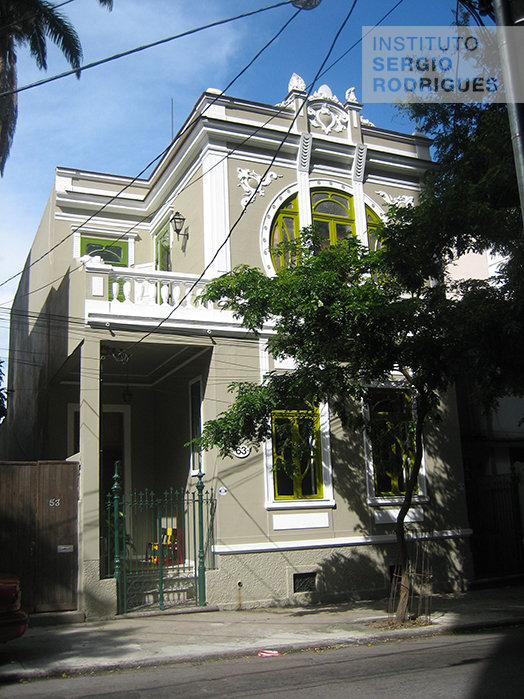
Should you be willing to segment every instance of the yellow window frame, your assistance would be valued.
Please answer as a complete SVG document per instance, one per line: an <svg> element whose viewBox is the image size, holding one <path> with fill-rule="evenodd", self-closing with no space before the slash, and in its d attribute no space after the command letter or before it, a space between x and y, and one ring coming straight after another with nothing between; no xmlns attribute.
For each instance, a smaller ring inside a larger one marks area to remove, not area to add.
<svg viewBox="0 0 524 699"><path fill-rule="evenodd" d="M373 463L374 488L376 497L392 497L405 495L405 486L410 474L410 469L414 459L413 410L411 394L405 389L383 387L368 390L368 398L370 440Z"/></svg>
<svg viewBox="0 0 524 699"><path fill-rule="evenodd" d="M318 408L313 407L302 410L275 410L272 414L273 479L275 500L288 500L321 499L323 494L322 459L320 421ZM309 422L308 430L301 429Z"/></svg>

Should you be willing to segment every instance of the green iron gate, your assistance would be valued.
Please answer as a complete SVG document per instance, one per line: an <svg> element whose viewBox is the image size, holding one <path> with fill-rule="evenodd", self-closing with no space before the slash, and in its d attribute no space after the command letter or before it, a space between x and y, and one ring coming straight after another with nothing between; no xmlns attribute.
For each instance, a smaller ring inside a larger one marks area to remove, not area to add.
<svg viewBox="0 0 524 699"><path fill-rule="evenodd" d="M169 490L159 496L150 490L122 493L117 466L115 472L112 490L107 496L106 513L103 530L103 561L106 577L114 577L117 581L119 614L145 608L157 607L162 610L175 605L205 606L206 602L205 583L205 571L215 567L213 550L216 501L212 490L206 490L200 475L195 488L181 491Z"/></svg>

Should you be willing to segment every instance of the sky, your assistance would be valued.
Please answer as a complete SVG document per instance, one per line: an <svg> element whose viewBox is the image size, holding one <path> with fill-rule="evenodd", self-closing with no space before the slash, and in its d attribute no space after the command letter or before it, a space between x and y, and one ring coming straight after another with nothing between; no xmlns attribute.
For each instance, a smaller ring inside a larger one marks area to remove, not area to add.
<svg viewBox="0 0 524 699"><path fill-rule="evenodd" d="M0 284L22 269L52 188L55 170L57 166L136 177L171 141L172 122L176 133L204 90L211 87L223 90L298 10L289 4L190 35L83 72L79 81L73 75L19 93L18 123L11 154L0 183ZM112 13L93 0L75 0L59 10L69 18L81 38L85 64L224 19L276 4L279 0L115 0ZM323 0L315 10L302 10L247 72L226 91L228 95L276 105L285 99L291 74L296 73L309 84L315 76L352 5L354 0ZM452 23L456 0L403 0L383 23L388 26L447 26ZM399 0L357 0L353 13L340 34L327 65L336 60L361 38L363 26L376 25ZM362 60L360 44L320 78L317 86L327 84L343 103L347 88L354 87L360 100ZM66 71L69 66L56 47L49 45L47 74L38 70L26 47L18 50L18 87ZM405 117L396 117L394 105L365 104L361 114L379 127L412 133L413 127ZM7 359L9 309L19 278L0 286L0 359Z"/></svg>

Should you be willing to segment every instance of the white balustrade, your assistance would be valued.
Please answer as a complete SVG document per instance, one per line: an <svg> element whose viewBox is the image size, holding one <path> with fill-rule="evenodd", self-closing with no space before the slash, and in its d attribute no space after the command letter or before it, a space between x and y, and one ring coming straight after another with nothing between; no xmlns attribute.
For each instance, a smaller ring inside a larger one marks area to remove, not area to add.
<svg viewBox="0 0 524 699"><path fill-rule="evenodd" d="M132 303L131 298L131 292L132 288L131 281L127 278L124 279L123 289L124 299L124 303Z"/></svg>
<svg viewBox="0 0 524 699"><path fill-rule="evenodd" d="M169 294L170 292L169 286L168 282L163 281L159 283L161 284L160 294L162 301L162 305L164 306L168 305Z"/></svg>
<svg viewBox="0 0 524 699"><path fill-rule="evenodd" d="M201 282L194 286L195 282L190 278L178 278L173 274L164 276L160 273L146 277L143 272L127 269L120 274L114 268L109 275L112 298L112 303L122 303L139 306L176 307L188 311L212 311L214 307L212 301L204 304L200 299L204 291L205 283Z"/></svg>
<svg viewBox="0 0 524 699"><path fill-rule="evenodd" d="M178 306L180 302L181 296L182 295L181 284L176 282L174 282L172 288L172 303L174 306Z"/></svg>

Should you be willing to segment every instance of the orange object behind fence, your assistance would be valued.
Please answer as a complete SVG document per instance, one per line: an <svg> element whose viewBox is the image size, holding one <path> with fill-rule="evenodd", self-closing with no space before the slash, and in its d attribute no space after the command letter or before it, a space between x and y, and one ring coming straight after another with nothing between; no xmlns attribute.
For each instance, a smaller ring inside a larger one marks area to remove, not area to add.
<svg viewBox="0 0 524 699"><path fill-rule="evenodd" d="M177 565L183 562L181 549L180 545L181 541L181 533L179 529L169 528L162 528L162 564L167 566L172 565ZM159 564L159 542L148 542L147 559L149 563Z"/></svg>

